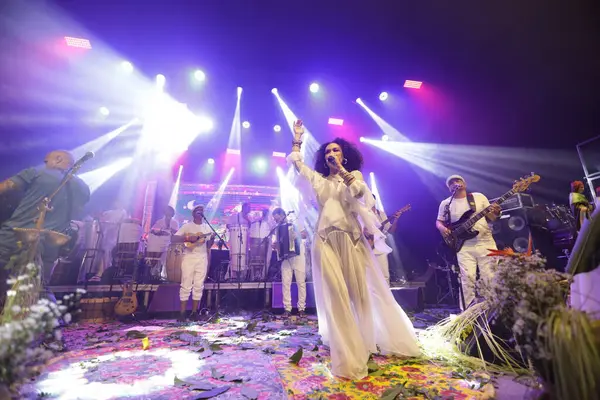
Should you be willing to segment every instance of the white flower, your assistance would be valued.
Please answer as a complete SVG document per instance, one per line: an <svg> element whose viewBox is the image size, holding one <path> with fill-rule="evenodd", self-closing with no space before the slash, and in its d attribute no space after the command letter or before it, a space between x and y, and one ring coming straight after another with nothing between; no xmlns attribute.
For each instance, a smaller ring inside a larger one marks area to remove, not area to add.
<svg viewBox="0 0 600 400"><path fill-rule="evenodd" d="M69 324L71 322L72 318L71 314L70 313L66 313L63 317L63 319L65 322L65 323Z"/></svg>
<svg viewBox="0 0 600 400"><path fill-rule="evenodd" d="M15 306L12 306L11 311L15 314L17 314L21 312L21 307L17 305L13 305Z"/></svg>
<svg viewBox="0 0 600 400"><path fill-rule="evenodd" d="M23 281L29 278L28 277L27 275L20 275L17 277L17 281Z"/></svg>
<svg viewBox="0 0 600 400"><path fill-rule="evenodd" d="M16 282L17 284L17 279L15 278L10 278L6 280L7 284L11 286L15 284Z"/></svg>
<svg viewBox="0 0 600 400"><path fill-rule="evenodd" d="M36 265L33 263L29 263L26 265L26 269L31 270L29 271L36 269Z"/></svg>
<svg viewBox="0 0 600 400"><path fill-rule="evenodd" d="M14 290L8 290L6 294L9 297L15 296L17 292Z"/></svg>

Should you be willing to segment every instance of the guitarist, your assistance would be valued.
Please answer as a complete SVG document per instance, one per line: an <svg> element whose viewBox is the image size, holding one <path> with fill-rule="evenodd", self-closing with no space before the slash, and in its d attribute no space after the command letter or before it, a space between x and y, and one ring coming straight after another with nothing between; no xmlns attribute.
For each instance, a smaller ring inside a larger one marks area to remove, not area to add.
<svg viewBox="0 0 600 400"><path fill-rule="evenodd" d="M180 299L180 315L177 321L182 322L186 322L186 309L190 294L192 294L192 311L189 317L190 320L197 320L199 317L198 310L204 287L204 282L206 278L208 270L208 250L212 246L215 236L208 224L204 223L204 206L198 205L192 210L193 221L185 224L180 228L172 238L172 243L186 243L186 248L183 257L181 266L182 272L181 276Z"/></svg>
<svg viewBox="0 0 600 400"><path fill-rule="evenodd" d="M479 268L480 277L486 280L490 278L493 273L492 269L495 259L487 256L490 249L497 249L489 224L497 219L501 212L501 206L493 204L489 213L473 226L480 233L474 238L466 241L463 246L457 254L457 260L460 268L463 299L459 302L462 311L475 301L475 285L477 270ZM440 205L436 225L442 236L447 236L451 232L447 227L450 223L458 221L464 213L472 209L477 213L490 205L489 200L482 193L468 193L465 179L458 175L452 175L446 179L446 185L453 195L443 200Z"/></svg>
<svg viewBox="0 0 600 400"><path fill-rule="evenodd" d="M380 225L382 223L381 230L382 232L387 238L388 234L393 234L397 227L398 218L395 215L390 218L388 218L384 211L377 209L375 205L372 208L373 213L377 216ZM373 242L372 248L377 261L380 267L384 277L389 287L390 281L389 260L388 255L389 257L390 252L384 252L377 248ZM377 196L373 195L375 201ZM392 250L391 248L388 249Z"/></svg>

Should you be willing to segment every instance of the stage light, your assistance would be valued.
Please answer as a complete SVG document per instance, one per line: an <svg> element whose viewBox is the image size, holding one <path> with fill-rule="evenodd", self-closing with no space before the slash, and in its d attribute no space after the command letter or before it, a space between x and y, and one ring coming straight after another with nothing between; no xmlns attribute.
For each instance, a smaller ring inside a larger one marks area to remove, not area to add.
<svg viewBox="0 0 600 400"><path fill-rule="evenodd" d="M206 76L204 72L200 70L196 70L194 73L194 78L198 81L204 81L206 78Z"/></svg>
<svg viewBox="0 0 600 400"><path fill-rule="evenodd" d="M207 161L208 164L212 164L211 165L215 163L215 160L213 158L209 158Z"/></svg>
<svg viewBox="0 0 600 400"><path fill-rule="evenodd" d="M360 137L359 140L360 142L364 142L365 140L365 138L364 137Z"/></svg>
<svg viewBox="0 0 600 400"><path fill-rule="evenodd" d="M361 98L358 98L354 101L357 103L361 105L363 104L362 100Z"/></svg>
<svg viewBox="0 0 600 400"><path fill-rule="evenodd" d="M166 78L164 75L160 74L156 75L156 82L157 86L163 88L166 82Z"/></svg>
<svg viewBox="0 0 600 400"><path fill-rule="evenodd" d="M406 80L404 84L404 87L407 88L420 89L422 85L422 82L420 81Z"/></svg>
<svg viewBox="0 0 600 400"><path fill-rule="evenodd" d="M201 116L203 117L196 117L196 121L198 128L199 132L207 132L212 130L214 126L214 124L212 120L206 117Z"/></svg>
<svg viewBox="0 0 600 400"><path fill-rule="evenodd" d="M316 93L319 92L320 86L319 88L319 84L315 83L312 83L309 88L312 93Z"/></svg>
<svg viewBox="0 0 600 400"><path fill-rule="evenodd" d="M276 94L278 93L278 89L277 88L273 88L271 91L272 94Z"/></svg>
<svg viewBox="0 0 600 400"><path fill-rule="evenodd" d="M383 141L387 141L389 140L389 136L384 134L381 139Z"/></svg>
<svg viewBox="0 0 600 400"><path fill-rule="evenodd" d="M67 45L67 46L72 47L87 49L92 49L91 44L89 40L87 39L71 37L67 37L65 36L64 38Z"/></svg>
<svg viewBox="0 0 600 400"><path fill-rule="evenodd" d="M133 70L134 69L133 64L127 61L123 61L120 65L124 72L131 73Z"/></svg>
<svg viewBox="0 0 600 400"><path fill-rule="evenodd" d="M101 115L106 116L108 116L110 113L109 109L106 107L100 107L99 111Z"/></svg>
<svg viewBox="0 0 600 400"><path fill-rule="evenodd" d="M237 87L237 93L238 97L242 94L243 90L243 88L241 87Z"/></svg>
<svg viewBox="0 0 600 400"><path fill-rule="evenodd" d="M227 154L241 155L241 153L240 149L237 149L227 148L226 151Z"/></svg>
<svg viewBox="0 0 600 400"><path fill-rule="evenodd" d="M253 162L252 168L254 172L259 174L263 174L267 171L268 165L267 161L263 158L256 158Z"/></svg>
<svg viewBox="0 0 600 400"><path fill-rule="evenodd" d="M382 92L381 94L380 92L379 99L382 101L384 101L388 99L388 93L386 92Z"/></svg>
<svg viewBox="0 0 600 400"><path fill-rule="evenodd" d="M343 126L343 119L335 118L329 118L328 122L330 125L334 125Z"/></svg>
<svg viewBox="0 0 600 400"><path fill-rule="evenodd" d="M286 158L286 153L282 152L275 152L275 150L272 154L273 158L274 157Z"/></svg>
<svg viewBox="0 0 600 400"><path fill-rule="evenodd" d="M279 125L275 125L273 128L274 131L276 132L280 132L281 130L281 126Z"/></svg>
<svg viewBox="0 0 600 400"><path fill-rule="evenodd" d="M248 121L244 121L242 124L242 127L246 129L248 129L250 127L250 123Z"/></svg>

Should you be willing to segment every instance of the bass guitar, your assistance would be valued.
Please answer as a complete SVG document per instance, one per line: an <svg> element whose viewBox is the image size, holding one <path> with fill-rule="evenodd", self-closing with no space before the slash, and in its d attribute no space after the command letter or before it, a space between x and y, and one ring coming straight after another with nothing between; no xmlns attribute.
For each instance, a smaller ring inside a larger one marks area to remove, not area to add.
<svg viewBox="0 0 600 400"><path fill-rule="evenodd" d="M444 241L448 247L456 252L460 251L466 241L475 238L479 233L479 231L473 230L473 226L482 218L488 214L492 205L477 213L472 210L466 211L459 220L446 227L451 231L448 235L444 236ZM522 178L514 183L512 189L507 192L496 200L495 204L500 204L515 194L526 191L532 183L540 181L540 176L532 173L530 176Z"/></svg>
<svg viewBox="0 0 600 400"><path fill-rule="evenodd" d="M114 311L117 316L125 316L133 314L137 310L138 306L138 302L136 293L131 283L125 283L123 286L123 292L122 296L115 305Z"/></svg>
<svg viewBox="0 0 600 400"><path fill-rule="evenodd" d="M397 211L385 220L383 221L379 227L379 230L383 232L384 234L388 231L384 228L387 223L391 224L404 213L410 210L411 208L411 204L408 204ZM367 235L367 240L369 243L372 249L374 249L374 239L373 235Z"/></svg>

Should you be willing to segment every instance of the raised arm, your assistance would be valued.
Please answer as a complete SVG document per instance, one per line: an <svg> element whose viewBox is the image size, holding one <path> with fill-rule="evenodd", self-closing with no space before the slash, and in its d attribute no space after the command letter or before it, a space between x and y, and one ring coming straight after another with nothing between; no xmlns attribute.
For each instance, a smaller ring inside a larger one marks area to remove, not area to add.
<svg viewBox="0 0 600 400"><path fill-rule="evenodd" d="M299 120L294 123L294 138L292 142L292 151L287 158L288 162L292 164L298 173L303 177L308 180L314 190L318 192L320 187L323 185L324 178L318 173L314 171L303 162L303 158L301 154L302 137L304 133L304 129L301 121Z"/></svg>

